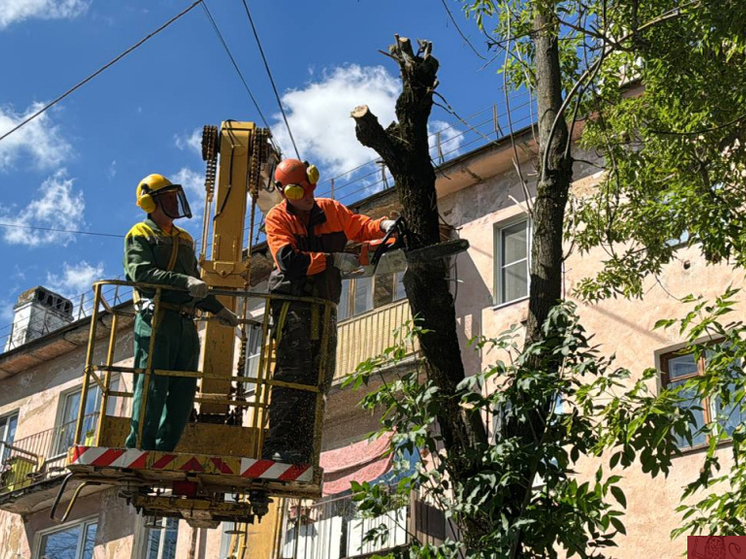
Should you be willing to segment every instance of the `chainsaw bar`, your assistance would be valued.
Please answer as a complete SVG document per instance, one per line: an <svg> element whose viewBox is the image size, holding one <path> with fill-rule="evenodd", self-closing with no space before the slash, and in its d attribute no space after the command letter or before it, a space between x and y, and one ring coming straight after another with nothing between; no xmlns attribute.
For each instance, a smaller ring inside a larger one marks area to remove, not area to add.
<svg viewBox="0 0 746 559"><path fill-rule="evenodd" d="M456 239L428 246L413 250L404 250L407 262L413 263L448 257L468 250L469 246L468 240L464 239Z"/></svg>
<svg viewBox="0 0 746 559"><path fill-rule="evenodd" d="M357 270L341 275L345 279L350 279L402 272L406 270L408 265L440 258L445 258L466 251L470 246L467 239L457 239L412 250L399 248L383 253L376 264L365 265Z"/></svg>

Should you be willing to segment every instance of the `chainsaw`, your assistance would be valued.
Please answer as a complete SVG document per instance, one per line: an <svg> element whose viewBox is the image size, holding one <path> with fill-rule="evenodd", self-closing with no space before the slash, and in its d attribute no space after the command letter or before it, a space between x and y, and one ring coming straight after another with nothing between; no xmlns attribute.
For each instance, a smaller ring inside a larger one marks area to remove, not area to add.
<svg viewBox="0 0 746 559"><path fill-rule="evenodd" d="M416 249L410 249L411 244L410 240L411 235L403 218L399 217L391 228L382 239L363 242L358 248L358 257L362 267L341 276L345 279L349 279L404 272L410 263L427 261L439 258L445 258L465 251L470 247L467 239L455 239Z"/></svg>

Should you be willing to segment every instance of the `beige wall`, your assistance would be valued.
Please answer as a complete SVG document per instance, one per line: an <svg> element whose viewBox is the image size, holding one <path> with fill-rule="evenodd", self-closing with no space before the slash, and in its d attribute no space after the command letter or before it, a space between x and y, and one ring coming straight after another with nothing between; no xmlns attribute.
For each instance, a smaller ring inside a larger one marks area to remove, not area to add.
<svg viewBox="0 0 746 559"><path fill-rule="evenodd" d="M62 400L59 396L75 388L81 384L86 347L80 347L55 359L46 361L0 381L0 415L18 411L19 418L15 441L54 427ZM120 335L117 347L116 361L126 364L131 364L132 347L132 335L129 330ZM105 358L105 349L106 341L101 341L94 359L101 363Z"/></svg>
<svg viewBox="0 0 746 559"><path fill-rule="evenodd" d="M646 281L644 300L613 299L597 304L588 304L576 300L582 323L605 355L616 354L616 364L633 372L631 383L638 379L644 369L658 366L659 355L680 346L683 341L674 329L653 331L654 323L661 318L680 318L685 311L678 299L690 293L700 294L711 300L730 286L744 286L743 274L723 265L706 265L695 248L678 250L676 260L665 267L657 281L653 278ZM460 236L469 240L471 247L467 254L459 256L457 267L458 277L457 312L464 360L468 373L487 366L496 358L494 354L483 355L466 346L466 341L475 335L494 336L526 318L528 301L524 300L499 307L494 306L494 227L525 215L523 208L506 195L509 191L518 202L524 200L513 174L492 179L449 196L440 202L441 213L459 230ZM693 451L675 460L671 476L652 479L637 467L618 471L624 478L622 486L627 496L628 506L625 522L629 536L616 539L620 547L613 552L619 559L645 557L679 557L686 548L686 538L670 541L669 533L678 525L679 516L675 512L683 486L698 477L703 451ZM564 283L568 296L580 280L596 273L604 256L602 251L596 250L583 257L574 252L566 263ZM595 471L598 463L584 463L579 473ZM576 177L581 178L587 172L576 172Z"/></svg>
<svg viewBox="0 0 746 559"><path fill-rule="evenodd" d="M79 498L66 524L59 524L49 519L49 507L30 515L24 520L20 515L0 510L0 559L16 559L34 557L38 549L40 535L46 531L73 525L85 519L95 519L98 524L95 553L96 559L140 559L138 552L146 536L142 519L130 505L116 495L117 489L107 489L93 495ZM65 394L81 385L83 366L85 359L85 346L57 358L47 361L0 381L0 415L18 411L19 418L15 441L54 428L60 416ZM194 559L216 558L219 554L221 530L198 530L196 540L192 539L192 529L182 520L179 524L177 551L178 557L187 557L194 545ZM122 332L118 338L115 362L122 366L132 366L132 331L128 329ZM106 339L99 341L95 361L102 362L105 358ZM131 390L131 375L125 375L120 385L124 390ZM57 511L57 517L62 515L68 502L64 498Z"/></svg>

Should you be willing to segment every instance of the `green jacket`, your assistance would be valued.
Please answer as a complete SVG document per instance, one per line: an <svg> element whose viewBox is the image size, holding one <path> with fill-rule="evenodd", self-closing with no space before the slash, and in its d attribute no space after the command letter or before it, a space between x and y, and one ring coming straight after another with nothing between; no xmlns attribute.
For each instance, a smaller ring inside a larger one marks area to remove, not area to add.
<svg viewBox="0 0 746 559"><path fill-rule="evenodd" d="M124 269L127 280L140 283L164 284L186 289L188 276L199 278L198 265L194 250L194 241L186 231L174 225L170 235L166 233L153 221L148 217L144 221L133 226L125 237ZM224 306L212 295L196 302L186 291L162 290L162 301L185 306L193 305L198 308L213 313L219 312ZM179 243L175 264L168 270L174 242ZM156 295L154 290L143 289L138 291L141 298L151 299Z"/></svg>

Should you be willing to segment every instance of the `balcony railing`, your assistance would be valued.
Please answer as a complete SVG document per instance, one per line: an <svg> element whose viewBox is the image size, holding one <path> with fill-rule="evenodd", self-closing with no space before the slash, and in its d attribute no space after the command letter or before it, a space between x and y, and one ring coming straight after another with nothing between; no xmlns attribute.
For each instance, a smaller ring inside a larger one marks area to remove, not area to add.
<svg viewBox="0 0 746 559"><path fill-rule="evenodd" d="M351 557L362 556L407 544L409 540L407 530L410 517L410 508L408 502L376 518L363 518L357 511L350 495L309 506L298 505L298 500L288 500L284 512L285 519L283 529L284 534L277 557L299 559L339 559L343 557ZM365 536L369 531L384 525L388 531L387 537L376 542L365 541Z"/></svg>
<svg viewBox="0 0 746 559"><path fill-rule="evenodd" d="M442 543L447 535L454 536L454 531L446 529L446 519L442 512L425 503L419 494L414 494L385 513L372 518L363 518L350 495L324 500L316 504L306 501L286 500L282 511L280 544L273 555L274 559L336 559L356 557L365 557L408 545L413 539L434 544ZM367 541L366 535L372 530L386 532L386 537Z"/></svg>
<svg viewBox="0 0 746 559"><path fill-rule="evenodd" d="M25 488L35 483L63 475L65 471L65 462L67 450L73 445L76 421L72 421L15 441L11 444L4 444L5 451L0 466L0 494L14 492ZM84 424L91 426L82 436L87 437L87 432L92 430L95 426L98 413L85 416Z"/></svg>
<svg viewBox="0 0 746 559"><path fill-rule="evenodd" d="M338 341L337 345L335 381L343 378L355 370L358 364L370 358L381 354L387 348L392 346L395 342L394 332L411 319L411 313L408 301L404 299L342 322L338 326Z"/></svg>

